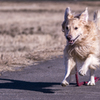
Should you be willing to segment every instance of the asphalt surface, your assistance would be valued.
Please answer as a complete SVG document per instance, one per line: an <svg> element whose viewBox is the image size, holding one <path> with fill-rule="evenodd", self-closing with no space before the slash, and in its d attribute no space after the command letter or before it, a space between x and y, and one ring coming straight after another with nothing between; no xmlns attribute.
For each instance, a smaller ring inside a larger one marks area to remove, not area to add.
<svg viewBox="0 0 100 100"><path fill-rule="evenodd" d="M55 59L43 62L38 65L35 65L27 67L21 71L10 72L6 72L1 75L3 76L0 76L0 100L100 100L100 82L99 80L96 84L96 86L86 86L84 85L79 87L77 86L76 85L74 76L73 75L73 80L71 84L70 85L66 87L62 87L60 84L60 83L63 79L65 70L64 72L63 58L57 58ZM88 75L83 77L81 75L80 80L81 81L87 81L88 77ZM99 72L100 70L99 68L97 72L96 70L96 76L100 76Z"/></svg>

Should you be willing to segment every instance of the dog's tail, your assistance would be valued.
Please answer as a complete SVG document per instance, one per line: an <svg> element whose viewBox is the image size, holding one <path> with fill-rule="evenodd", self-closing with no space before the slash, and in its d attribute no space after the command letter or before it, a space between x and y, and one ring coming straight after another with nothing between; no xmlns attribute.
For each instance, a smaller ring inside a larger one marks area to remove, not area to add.
<svg viewBox="0 0 100 100"><path fill-rule="evenodd" d="M96 25L99 31L100 29L100 10L96 11L95 10L94 16L94 20Z"/></svg>

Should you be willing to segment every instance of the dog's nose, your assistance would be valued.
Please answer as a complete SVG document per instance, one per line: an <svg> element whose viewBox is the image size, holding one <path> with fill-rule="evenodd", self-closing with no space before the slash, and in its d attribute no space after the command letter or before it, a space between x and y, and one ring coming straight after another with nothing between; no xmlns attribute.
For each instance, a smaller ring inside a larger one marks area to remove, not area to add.
<svg viewBox="0 0 100 100"><path fill-rule="evenodd" d="M69 35L65 37L67 38L65 39L71 40L72 36L71 35Z"/></svg>

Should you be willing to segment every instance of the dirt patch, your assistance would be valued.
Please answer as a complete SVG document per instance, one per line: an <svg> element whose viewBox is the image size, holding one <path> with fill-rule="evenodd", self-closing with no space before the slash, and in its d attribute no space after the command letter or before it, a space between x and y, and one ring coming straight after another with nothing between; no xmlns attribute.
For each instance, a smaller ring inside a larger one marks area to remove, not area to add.
<svg viewBox="0 0 100 100"><path fill-rule="evenodd" d="M60 55L63 55L63 50L66 43L66 41L62 32L61 25L63 20L64 12L65 8L69 6L71 7L72 11L79 13L82 11L88 6L89 8L90 19L92 19L93 11L100 8L97 6L92 6L92 2L88 3L84 2L78 2L75 4L71 2L39 2L15 3L3 2L1 3L0 4L0 71L8 71L21 70L19 69L33 64L37 64L38 62L46 60L51 59ZM95 5L99 5L99 3L95 3Z"/></svg>

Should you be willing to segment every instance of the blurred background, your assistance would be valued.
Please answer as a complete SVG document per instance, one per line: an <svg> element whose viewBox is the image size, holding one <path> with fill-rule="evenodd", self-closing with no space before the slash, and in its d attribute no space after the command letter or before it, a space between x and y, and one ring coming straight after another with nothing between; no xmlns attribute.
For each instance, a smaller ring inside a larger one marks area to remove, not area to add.
<svg viewBox="0 0 100 100"><path fill-rule="evenodd" d="M62 31L61 25L63 21L64 14L65 8L70 7L73 13L74 11L76 15L82 12L87 7L88 7L90 20L92 20L94 11L100 9L100 2L98 1L92 1L72 0L68 0L70 1L64 0L51 0L53 1L47 0L0 0L0 71L11 71L20 70L26 66L38 64L38 62L52 59L53 58L58 57L63 55L63 50L66 43L66 40Z"/></svg>

